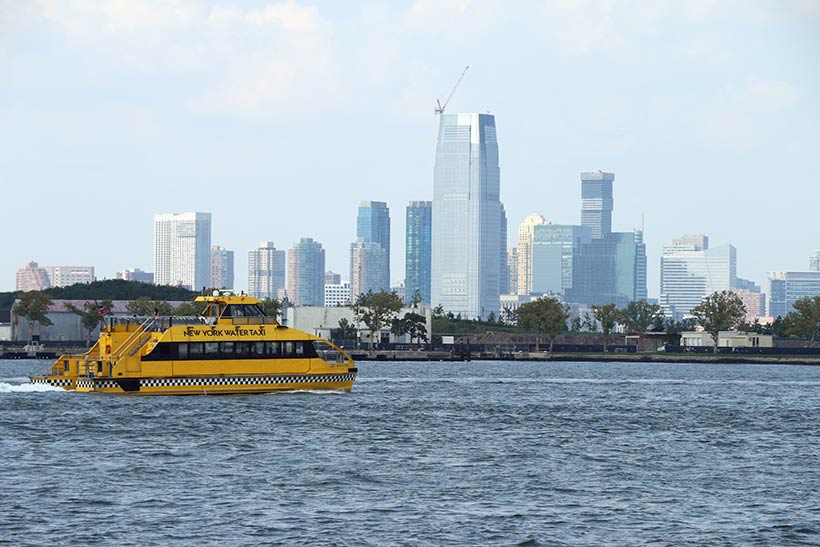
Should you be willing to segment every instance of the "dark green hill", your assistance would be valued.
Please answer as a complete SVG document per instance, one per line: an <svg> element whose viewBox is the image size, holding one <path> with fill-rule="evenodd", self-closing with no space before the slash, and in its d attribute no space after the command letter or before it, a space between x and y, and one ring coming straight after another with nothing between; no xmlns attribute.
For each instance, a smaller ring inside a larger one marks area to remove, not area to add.
<svg viewBox="0 0 820 547"><path fill-rule="evenodd" d="M192 301L198 293L180 287L162 286L132 281L118 280L104 280L86 284L76 284L71 286L47 289L42 292L54 299L100 300L104 299L119 300L134 300L141 297L145 297L160 301ZM5 292L0 294L0 309L9 309L17 296L17 292Z"/></svg>

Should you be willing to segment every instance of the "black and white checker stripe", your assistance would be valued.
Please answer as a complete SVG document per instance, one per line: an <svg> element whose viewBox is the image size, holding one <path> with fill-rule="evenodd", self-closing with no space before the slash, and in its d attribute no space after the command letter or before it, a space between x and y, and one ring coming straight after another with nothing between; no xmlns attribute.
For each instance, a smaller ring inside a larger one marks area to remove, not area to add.
<svg viewBox="0 0 820 547"><path fill-rule="evenodd" d="M355 373L337 375L314 375L280 376L230 377L176 378L156 378L140 380L140 388L175 387L190 387L205 388L215 386L256 386L299 384L314 384L332 382L342 382L355 380ZM85 378L77 380L77 389L113 389L121 387L116 380ZM41 382L56 385L66 386L70 384L70 380L55 380L51 382L41 380Z"/></svg>
<svg viewBox="0 0 820 547"><path fill-rule="evenodd" d="M355 380L355 374L345 374L343 375L318 375L284 376L244 377L190 378L178 378L144 379L140 381L140 387L164 387L217 386L236 385L240 386L257 385L270 385L337 382Z"/></svg>
<svg viewBox="0 0 820 547"><path fill-rule="evenodd" d="M57 379L39 378L35 378L31 380L31 384L45 384L57 387L66 387L71 385L71 379Z"/></svg>

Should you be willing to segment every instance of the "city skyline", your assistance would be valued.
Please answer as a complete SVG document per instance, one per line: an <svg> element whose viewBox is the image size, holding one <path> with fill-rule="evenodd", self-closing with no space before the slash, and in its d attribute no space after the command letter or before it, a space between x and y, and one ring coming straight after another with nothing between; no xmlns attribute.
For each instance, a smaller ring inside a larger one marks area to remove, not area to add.
<svg viewBox="0 0 820 547"><path fill-rule="evenodd" d="M707 233L738 248L738 273L764 286L769 271L803 271L819 243L801 219L812 217L819 190L810 163L820 144L819 75L811 67L820 50L817 2L742 4L738 2L636 5L521 2L511 11L491 2L386 4L374 12L358 4L261 2L234 7L207 2L171 2L178 10L148 0L139 6L45 2L12 6L3 13L2 63L9 77L0 82L1 147L5 159L0 181L4 198L17 205L7 212L7 225L25 228L25 237L9 238L0 273L0 290L13 290L16 270L27 263L95 265L96 277L113 279L123 268L151 269L151 245L142 228L156 211L210 211L216 242L235 253L240 287L247 253L260 238L290 243L308 235L324 243L329 268L344 272L354 231L348 228L360 199L380 199L395 209L412 200L432 200L433 151L437 120L431 111L436 99L445 97L465 63L472 65L447 111L491 112L498 117L504 177L503 198L511 228L535 210L555 224L579 224L577 173L599 169L617 173L621 205L612 230L626 232L645 224L650 296L658 298L661 247L681 233ZM393 215L392 283L404 272L404 215ZM102 223L117 231L117 246L96 245ZM507 246L517 245L513 228ZM602 84L589 86L590 73Z"/></svg>

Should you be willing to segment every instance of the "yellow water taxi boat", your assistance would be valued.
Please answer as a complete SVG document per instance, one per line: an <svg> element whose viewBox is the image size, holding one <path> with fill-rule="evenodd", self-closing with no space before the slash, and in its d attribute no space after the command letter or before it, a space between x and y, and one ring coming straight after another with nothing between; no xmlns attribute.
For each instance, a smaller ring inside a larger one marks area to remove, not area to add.
<svg viewBox="0 0 820 547"><path fill-rule="evenodd" d="M258 299L216 290L212 296L198 296L195 301L204 305L202 316L190 317L105 318L98 341L85 354L60 356L47 375L30 377L33 384L47 384L81 392L139 395L240 394L300 390L351 390L357 371L354 362L346 352L325 340L301 331L279 325L275 318L265 315Z"/></svg>

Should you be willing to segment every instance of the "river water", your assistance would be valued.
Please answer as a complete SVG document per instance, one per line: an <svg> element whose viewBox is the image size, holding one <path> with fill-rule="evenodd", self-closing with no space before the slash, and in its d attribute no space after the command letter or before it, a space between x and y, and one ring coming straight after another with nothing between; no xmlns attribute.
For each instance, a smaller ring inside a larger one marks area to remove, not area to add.
<svg viewBox="0 0 820 547"><path fill-rule="evenodd" d="M698 545L820 545L820 367L746 365L476 362L466 363L363 363L352 393L298 393L231 397L201 396L140 398L78 394L26 385L26 375L48 367L40 361L0 361L0 545L27 546L382 545Z"/></svg>

